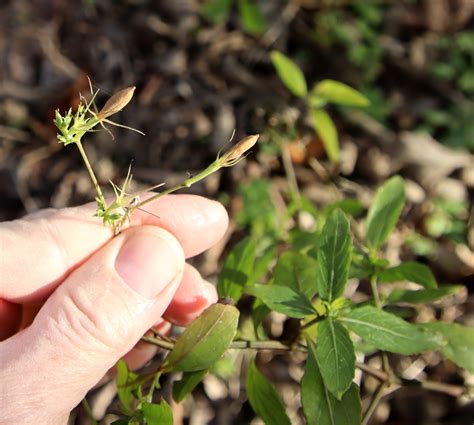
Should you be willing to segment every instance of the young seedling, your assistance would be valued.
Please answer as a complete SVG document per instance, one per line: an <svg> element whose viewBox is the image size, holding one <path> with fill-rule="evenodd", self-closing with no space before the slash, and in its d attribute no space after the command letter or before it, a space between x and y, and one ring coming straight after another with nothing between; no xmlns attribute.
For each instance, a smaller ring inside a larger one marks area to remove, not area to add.
<svg viewBox="0 0 474 425"><path fill-rule="evenodd" d="M97 204L96 216L102 218L104 224L113 228L114 234L118 234L132 212L157 199L162 196L175 192L183 188L189 187L213 173L224 167L231 167L241 160L247 151L253 147L258 139L258 135L247 136L221 156L220 152L215 161L196 175L188 178L179 184L154 195L144 201L140 201L140 194L153 191L165 183L162 183L133 194L128 194L128 188L132 179L131 166L121 188L110 180L116 198L108 205L82 144L82 138L89 132L95 131L94 129L98 124L111 134L104 124L108 124L132 130L144 135L141 131L112 121L107 118L121 110L131 101L136 87L128 87L111 96L100 111L96 109L94 101L99 91L94 92L91 87L92 98L88 101L81 95L81 102L74 114L71 108L63 115L56 109L54 123L59 131L57 137L60 143L66 145L75 144L79 150L97 194L95 199Z"/></svg>

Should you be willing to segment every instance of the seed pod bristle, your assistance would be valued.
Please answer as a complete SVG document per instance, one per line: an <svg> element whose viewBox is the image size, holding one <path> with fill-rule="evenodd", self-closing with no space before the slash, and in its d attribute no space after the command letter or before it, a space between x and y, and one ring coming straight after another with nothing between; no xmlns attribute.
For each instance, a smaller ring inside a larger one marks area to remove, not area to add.
<svg viewBox="0 0 474 425"><path fill-rule="evenodd" d="M99 120L104 119L118 112L124 108L128 104L132 98L136 87L132 86L121 90L116 93L109 98L102 109L98 112L97 117Z"/></svg>

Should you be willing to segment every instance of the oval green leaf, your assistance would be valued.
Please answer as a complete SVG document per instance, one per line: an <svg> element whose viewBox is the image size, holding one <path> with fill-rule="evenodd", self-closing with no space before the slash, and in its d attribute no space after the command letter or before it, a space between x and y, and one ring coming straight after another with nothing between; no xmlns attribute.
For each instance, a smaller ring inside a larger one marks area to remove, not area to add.
<svg viewBox="0 0 474 425"><path fill-rule="evenodd" d="M359 425L361 420L361 406L359 394L359 389L356 384L352 383L350 387L339 400L331 394L325 386L324 381L321 375L321 370L316 359L316 349L313 342L308 341L308 357L306 363L304 375L301 384L301 397L304 413L306 417L308 425Z"/></svg>
<svg viewBox="0 0 474 425"><path fill-rule="evenodd" d="M389 295L387 299L387 303L410 303L414 304L425 303L430 303L452 295L464 288L463 286L455 285L446 285L438 288L434 288L411 291L413 290L394 289Z"/></svg>
<svg viewBox="0 0 474 425"><path fill-rule="evenodd" d="M436 280L430 268L424 264L416 262L404 262L399 265L382 271L378 276L379 280L382 282L388 282L388 283L400 281L408 281L417 283L426 288L436 288L437 284Z"/></svg>
<svg viewBox="0 0 474 425"><path fill-rule="evenodd" d="M273 271L273 281L275 285L283 286L287 286L302 293L310 299L317 293L317 279L316 272L317 264L315 260L307 255L292 251L287 251L282 254L277 263Z"/></svg>
<svg viewBox="0 0 474 425"><path fill-rule="evenodd" d="M254 361L252 361L249 366L247 373L246 384L246 388L247 394L250 404L257 415L262 418L266 424L277 425L292 425L287 415L282 401L277 391L264 375L258 371Z"/></svg>
<svg viewBox="0 0 474 425"><path fill-rule="evenodd" d="M165 360L161 370L168 371L172 370L186 372L207 369L222 356L234 338L238 324L239 312L234 306L221 304L214 304L203 312L200 316L189 325L177 341L173 349Z"/></svg>
<svg viewBox="0 0 474 425"><path fill-rule="evenodd" d="M366 306L355 309L346 316L339 319L345 324L355 333L364 339L364 341L378 349L400 354L407 355L414 354L434 349L438 349L444 343L439 334L426 331L425 332L417 326L413 325L394 315L381 310L372 306Z"/></svg>
<svg viewBox="0 0 474 425"><path fill-rule="evenodd" d="M159 404L153 403L143 403L141 407L145 424L150 425L173 425L173 414L170 405L163 398Z"/></svg>
<svg viewBox="0 0 474 425"><path fill-rule="evenodd" d="M336 127L328 113L321 109L313 109L311 112L313 126L322 142L329 159L333 162L337 162L339 160L340 154L338 135Z"/></svg>
<svg viewBox="0 0 474 425"><path fill-rule="evenodd" d="M446 339L446 345L440 348L443 355L461 367L474 374L474 330L472 327L468 327L453 323L439 322L434 322L432 323L427 323L420 326L427 330L440 333Z"/></svg>
<svg viewBox="0 0 474 425"><path fill-rule="evenodd" d="M245 32L254 35L258 35L264 32L268 28L269 27L256 0L239 0L238 5L241 24Z"/></svg>
<svg viewBox="0 0 474 425"><path fill-rule="evenodd" d="M341 399L342 395L348 390L354 377L355 369L355 355L353 343L346 328L340 323L329 318L319 323L318 329L316 353L319 366L326 387L337 399Z"/></svg>
<svg viewBox="0 0 474 425"><path fill-rule="evenodd" d="M311 93L313 95L335 104L349 106L364 107L369 105L370 103L368 99L358 91L344 83L328 79L320 82L315 85Z"/></svg>
<svg viewBox="0 0 474 425"><path fill-rule="evenodd" d="M331 302L343 294L346 285L348 277L352 251L352 241L349 223L342 210L336 209L328 217L322 230L320 237L320 243L317 252L317 272L319 292L322 299Z"/></svg>
<svg viewBox="0 0 474 425"><path fill-rule="evenodd" d="M256 241L252 238L245 238L236 244L228 255L224 263L223 269L219 276L217 287L218 293L220 298L232 298L235 303L240 299L244 286L254 282L249 282L250 277L253 273L254 264L256 255Z"/></svg>
<svg viewBox="0 0 474 425"><path fill-rule="evenodd" d="M279 51L273 50L270 56L273 64L281 80L288 89L295 95L299 97L305 97L307 94L307 84L303 73L299 67L290 59Z"/></svg>
<svg viewBox="0 0 474 425"><path fill-rule="evenodd" d="M379 188L376 193L375 198L369 210L366 221L366 242L370 249L377 249L381 246L395 226L403 208L405 201L405 188L403 179L399 176L394 176Z"/></svg>
<svg viewBox="0 0 474 425"><path fill-rule="evenodd" d="M204 376L208 373L207 369L191 372L184 372L181 380L174 382L173 387L173 398L175 402L179 403L186 398L187 395L193 391L196 386L200 383Z"/></svg>
<svg viewBox="0 0 474 425"><path fill-rule="evenodd" d="M245 288L245 292L258 298L271 309L294 318L303 318L307 316L317 314L308 298L303 294L285 286L271 285L253 285Z"/></svg>

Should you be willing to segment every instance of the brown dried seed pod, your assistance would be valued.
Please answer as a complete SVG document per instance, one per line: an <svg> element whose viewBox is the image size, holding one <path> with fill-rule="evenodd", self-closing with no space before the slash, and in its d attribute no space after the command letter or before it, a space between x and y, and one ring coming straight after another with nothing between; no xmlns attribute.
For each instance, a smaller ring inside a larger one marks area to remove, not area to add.
<svg viewBox="0 0 474 425"><path fill-rule="evenodd" d="M246 137L241 140L227 152L224 156L226 162L238 160L242 155L254 146L258 139L260 135L251 135Z"/></svg>
<svg viewBox="0 0 474 425"><path fill-rule="evenodd" d="M132 98L136 87L134 86L132 87L128 87L119 91L110 97L107 101L102 109L98 112L97 117L99 120L104 119L118 112L124 108L128 104Z"/></svg>

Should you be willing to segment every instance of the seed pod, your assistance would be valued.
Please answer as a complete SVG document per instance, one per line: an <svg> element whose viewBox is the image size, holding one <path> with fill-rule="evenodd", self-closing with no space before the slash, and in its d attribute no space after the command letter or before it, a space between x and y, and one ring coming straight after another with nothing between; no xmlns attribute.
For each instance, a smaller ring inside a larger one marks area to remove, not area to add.
<svg viewBox="0 0 474 425"><path fill-rule="evenodd" d="M251 135L246 137L241 140L224 154L222 157L223 162L223 166L228 166L232 165L237 161L250 149L254 146L258 139L260 135Z"/></svg>
<svg viewBox="0 0 474 425"><path fill-rule="evenodd" d="M132 98L136 87L134 86L120 90L109 98L102 109L98 112L97 117L100 120L105 119L110 116L118 112L124 108L128 104Z"/></svg>

